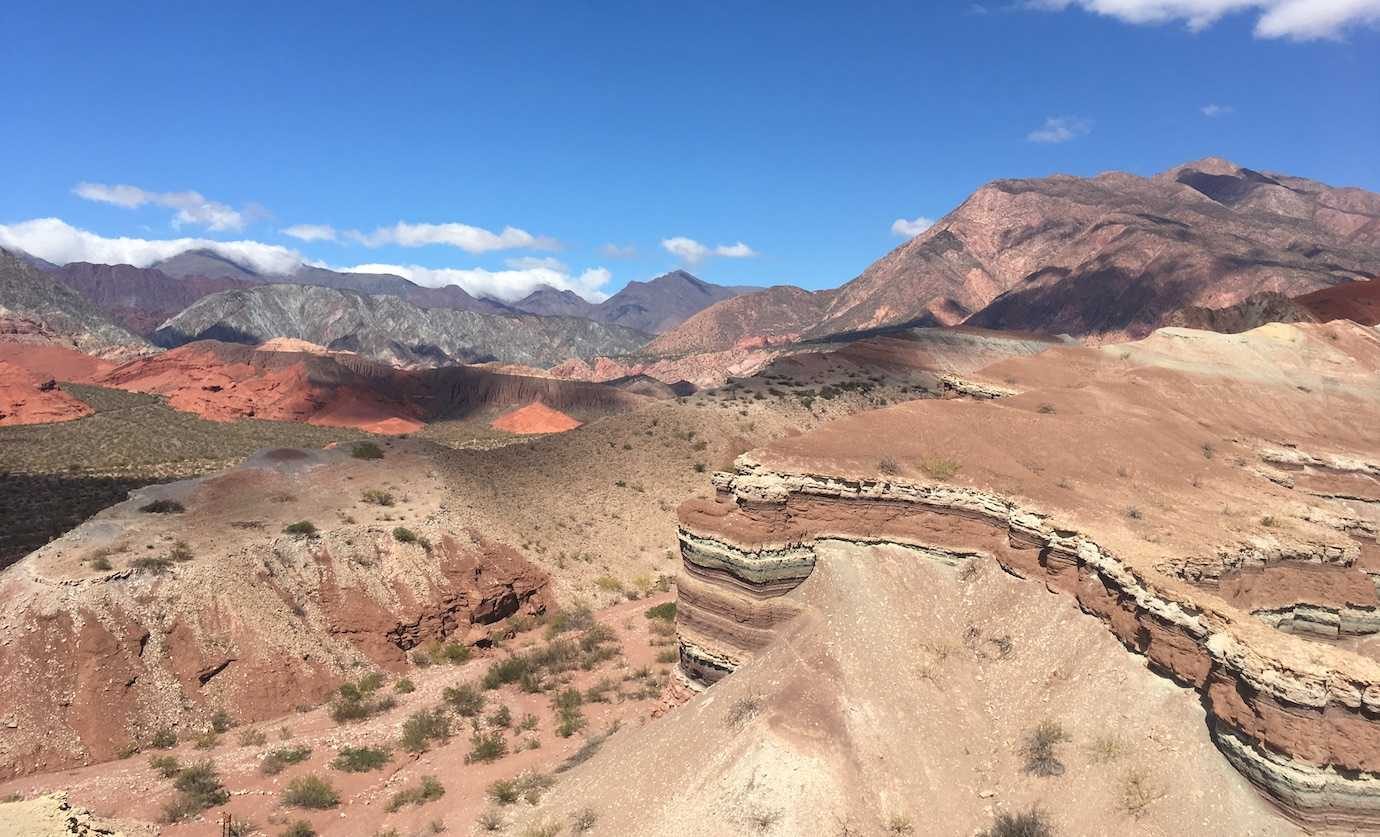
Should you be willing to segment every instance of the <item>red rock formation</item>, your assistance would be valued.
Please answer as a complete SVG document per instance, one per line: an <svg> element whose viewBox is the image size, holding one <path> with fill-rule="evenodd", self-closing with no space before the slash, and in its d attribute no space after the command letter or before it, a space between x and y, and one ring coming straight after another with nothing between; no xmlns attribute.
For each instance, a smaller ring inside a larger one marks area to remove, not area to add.
<svg viewBox="0 0 1380 837"><path fill-rule="evenodd" d="M535 402L504 414L491 422L490 426L496 429L517 434L538 434L563 432L581 426L582 423L559 411L554 410L539 402Z"/></svg>
<svg viewBox="0 0 1380 837"><path fill-rule="evenodd" d="M92 413L88 406L63 392L52 378L43 379L12 363L0 359L0 426L46 423L68 421Z"/></svg>

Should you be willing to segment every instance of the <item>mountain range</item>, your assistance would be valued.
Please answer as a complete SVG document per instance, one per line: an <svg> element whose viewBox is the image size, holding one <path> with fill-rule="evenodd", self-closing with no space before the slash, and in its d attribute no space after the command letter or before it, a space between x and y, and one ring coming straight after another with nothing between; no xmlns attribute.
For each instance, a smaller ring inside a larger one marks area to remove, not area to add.
<svg viewBox="0 0 1380 837"><path fill-rule="evenodd" d="M1380 195L1282 174L1261 172L1212 156L1145 177L1114 171L1087 178L1063 175L989 182L926 231L902 244L837 289L812 292L784 284L768 288L714 285L679 269L645 282L635 281L600 303L545 284L513 303L471 295L459 286L425 287L397 275L341 272L307 264L286 275L265 275L209 249L191 249L146 268L80 263L56 265L27 254L6 254L0 302L5 331L103 352L152 350L139 336L166 347L209 336L241 343L288 336L406 366L488 360L550 367L572 358L636 355L644 359L745 350L904 326L965 324L990 329L1070 335L1099 342L1140 337L1165 324L1193 324L1229 330L1273 317L1288 321L1320 317L1317 306L1290 306L1294 297L1380 278ZM1348 292L1339 297L1344 310L1371 295Z"/></svg>
<svg viewBox="0 0 1380 837"><path fill-rule="evenodd" d="M715 305L657 339L651 348L669 352L731 348L745 340L795 336L818 338L904 324L948 325L962 323L990 328L1067 334L1102 340L1144 336L1184 307L1226 307L1262 291L1294 296L1352 281L1380 279L1380 195L1353 188L1336 188L1303 178L1258 172L1218 158L1205 158L1147 178L1115 171L1084 179L1063 175L1034 179L994 181L982 187L931 228L893 250L840 288L808 295L758 294Z"/></svg>

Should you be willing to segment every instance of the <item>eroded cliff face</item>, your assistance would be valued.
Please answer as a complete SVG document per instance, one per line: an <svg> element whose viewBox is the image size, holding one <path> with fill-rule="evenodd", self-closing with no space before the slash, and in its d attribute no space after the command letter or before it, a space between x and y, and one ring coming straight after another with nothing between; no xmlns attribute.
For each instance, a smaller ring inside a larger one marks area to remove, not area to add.
<svg viewBox="0 0 1380 837"><path fill-rule="evenodd" d="M1309 638L1367 635L1376 631L1374 569L1379 449L1364 422L1375 412L1375 385L1363 382L1345 392L1346 411L1310 395L1315 387L1351 381L1374 362L1375 335L1349 326L1338 332L1312 326L1286 332L1273 328L1244 349L1212 338L1175 349L1153 339L1119 350L1120 368L1106 362L1112 351L1079 349L1001 364L976 378L1001 380L1015 394L989 401L925 402L866 415L738 458L734 472L714 475L717 500L691 500L681 507L680 669L685 687L702 690L770 647L797 609L790 592L813 572L817 548L832 543L895 545L918 560L965 567L972 558L996 560L1006 571L1071 597L1152 668L1199 695L1220 752L1289 816L1313 828L1380 825L1380 665L1373 658ZM1083 425L1042 428L1031 416L1082 413ZM1240 362L1241 352L1295 358L1269 368ZM1222 450L1195 436L1206 427L1225 441ZM1273 411L1243 408L1275 399ZM954 460L938 459L938 441Z"/></svg>
<svg viewBox="0 0 1380 837"><path fill-rule="evenodd" d="M345 451L270 451L216 477L147 487L6 570L0 581L0 690L6 695L0 727L0 776L7 777L112 758L165 728L183 734L202 730L218 709L245 723L275 717L323 701L342 681L370 669L402 672L410 649L435 641L473 642L487 635L484 626L517 613L539 612L548 605L548 577L506 546L488 541L476 532L448 530L438 481L425 475L427 461L394 443L382 462L355 460ZM321 531L311 537L284 533L285 525L315 520ZM141 511L154 501L179 503L180 513ZM363 501L363 492L388 490L388 507ZM392 531L402 521L418 537L405 544Z"/></svg>

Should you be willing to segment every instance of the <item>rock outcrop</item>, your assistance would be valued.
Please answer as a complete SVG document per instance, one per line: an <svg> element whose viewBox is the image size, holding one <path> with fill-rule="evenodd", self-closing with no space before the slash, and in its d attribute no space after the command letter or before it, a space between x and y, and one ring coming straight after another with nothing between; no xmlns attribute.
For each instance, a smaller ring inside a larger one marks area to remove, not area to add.
<svg viewBox="0 0 1380 837"><path fill-rule="evenodd" d="M0 578L0 689L5 695L6 725L0 729L0 777L106 760L168 728L180 733L201 729L218 709L244 722L265 719L323 701L336 686L365 667L402 672L411 648L441 640L468 643L487 638L485 625L517 613L536 613L548 606L548 577L508 548L476 533L446 529L442 484L428 473L427 458L391 442L382 461L354 459L348 451L271 450L214 477L146 487L10 567ZM386 482L399 498L373 496ZM409 538L393 533L405 513ZM340 522L342 503L351 508L350 523Z"/></svg>
<svg viewBox="0 0 1380 837"><path fill-rule="evenodd" d="M681 508L680 669L687 685L702 689L768 649L798 609L787 593L811 575L819 548L829 543L884 544L907 549L917 560L959 565L979 557L1070 597L1155 670L1200 694L1215 742L1228 760L1292 817L1313 825L1375 827L1380 815L1380 663L1368 655L1314 642L1308 635L1374 631L1376 593L1365 571L1376 544L1380 409L1380 339L1369 329L1336 322L1327 326L1272 326L1234 337L1167 329L1138 344L1101 350L1068 348L996 364L977 376L1015 382L1022 393L990 401L962 399L917 402L858 416L740 457L734 472L715 475L718 500L689 501ZM1233 575L1254 564L1275 577L1267 598L1252 604ZM1341 464L1348 479L1373 489L1308 490L1333 484ZM1347 575L1319 577L1319 567Z"/></svg>

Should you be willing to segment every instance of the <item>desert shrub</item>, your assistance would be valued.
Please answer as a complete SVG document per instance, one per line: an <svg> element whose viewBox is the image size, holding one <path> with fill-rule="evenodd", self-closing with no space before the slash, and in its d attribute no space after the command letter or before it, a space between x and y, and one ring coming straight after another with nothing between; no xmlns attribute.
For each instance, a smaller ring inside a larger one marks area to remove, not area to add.
<svg viewBox="0 0 1380 837"><path fill-rule="evenodd" d="M395 540L400 543L409 544L417 543L419 539L417 534L411 530L405 527L399 526L394 529L392 534Z"/></svg>
<svg viewBox="0 0 1380 837"><path fill-rule="evenodd" d="M159 499L148 503L140 507L139 511L144 513L159 514L166 514L181 513L185 511L184 505L177 501L171 500Z"/></svg>
<svg viewBox="0 0 1380 837"><path fill-rule="evenodd" d="M372 747L355 747L345 746L339 750L336 757L331 763L331 767L336 770L349 773L362 773L382 768L390 759L390 753L387 749Z"/></svg>
<svg viewBox="0 0 1380 837"><path fill-rule="evenodd" d="M586 807L578 810L572 813L570 819L571 831L575 834L583 834L591 830L597 820L597 814L592 808Z"/></svg>
<svg viewBox="0 0 1380 837"><path fill-rule="evenodd" d="M888 456L884 456L878 462L877 468L879 472L885 475L894 475L898 474L900 470L898 462L894 457Z"/></svg>
<svg viewBox="0 0 1380 837"><path fill-rule="evenodd" d="M317 833L309 822L302 820L297 820L291 824L280 833L280 837L317 837Z"/></svg>
<svg viewBox="0 0 1380 837"><path fill-rule="evenodd" d="M1057 411L1055 405L1048 403L1041 403L1037 411L1042 414L1053 414Z"/></svg>
<svg viewBox="0 0 1380 837"><path fill-rule="evenodd" d="M510 779L506 780L499 780L492 783L486 791L491 800L500 805L510 805L516 803L520 797L520 791L516 780Z"/></svg>
<svg viewBox="0 0 1380 837"><path fill-rule="evenodd" d="M466 763L489 763L503 757L507 754L507 743L501 730L490 732L475 732L471 739L471 748L465 759Z"/></svg>
<svg viewBox="0 0 1380 837"><path fill-rule="evenodd" d="M729 710L725 717L725 724L733 729L740 729L759 714L762 708L763 702L760 697L753 695L747 695L737 699L730 705Z"/></svg>
<svg viewBox="0 0 1380 837"><path fill-rule="evenodd" d="M506 825L501 814L494 810L486 810L480 814L477 820L477 824L480 831L492 833L502 831Z"/></svg>
<svg viewBox="0 0 1380 837"><path fill-rule="evenodd" d="M921 464L925 473L936 480L947 480L956 475L961 468L960 464L953 460L940 457L924 459Z"/></svg>
<svg viewBox="0 0 1380 837"><path fill-rule="evenodd" d="M105 556L99 556L91 560L90 565L92 569L99 571L108 571L114 568L112 564Z"/></svg>
<svg viewBox="0 0 1380 837"><path fill-rule="evenodd" d="M384 808L389 812L396 812L406 805L419 806L441 798L445 793L444 787L435 776L428 775L422 777L418 785L398 791L390 799Z"/></svg>
<svg viewBox="0 0 1380 837"><path fill-rule="evenodd" d="M601 590L608 592L621 592L624 588L623 582L617 578L610 575L602 575L595 579L595 585Z"/></svg>
<svg viewBox="0 0 1380 837"><path fill-rule="evenodd" d="M982 833L981 837L1053 837L1054 831L1043 811L1035 807L1023 812L998 814L992 826Z"/></svg>
<svg viewBox="0 0 1380 837"><path fill-rule="evenodd" d="M239 737L239 742L241 746L261 746L267 743L267 734L261 730L251 728L243 730Z"/></svg>
<svg viewBox="0 0 1380 837"><path fill-rule="evenodd" d="M569 737L584 727L585 721L581 708L583 701L583 696L577 689L567 688L557 694L553 700L553 705L557 713L559 720L556 731L560 737Z"/></svg>
<svg viewBox="0 0 1380 837"><path fill-rule="evenodd" d="M283 531L286 534L311 538L318 536L318 531L314 524L306 520L292 523L286 526Z"/></svg>
<svg viewBox="0 0 1380 837"><path fill-rule="evenodd" d="M291 765L297 764L307 759L313 750L309 747L304 745L297 745L288 747L279 747L267 753L261 761L260 770L265 775L276 775Z"/></svg>
<svg viewBox="0 0 1380 837"><path fill-rule="evenodd" d="M893 815L887 820L886 827L886 833L895 837L903 837L914 833L914 826L910 817L903 815Z"/></svg>
<svg viewBox="0 0 1380 837"><path fill-rule="evenodd" d="M561 609L552 614L547 623L546 634L547 638L551 639L562 633L577 630L585 630L593 624L593 611L586 605L577 605L570 608Z"/></svg>
<svg viewBox="0 0 1380 837"><path fill-rule="evenodd" d="M333 808L339 804L339 795L329 783L314 775L306 775L292 779L283 791L281 799L284 805L295 807L318 810Z"/></svg>
<svg viewBox="0 0 1380 837"><path fill-rule="evenodd" d="M561 823L548 821L540 824L533 824L526 827L522 833L522 837L556 837L560 834L562 827Z"/></svg>
<svg viewBox="0 0 1380 837"><path fill-rule="evenodd" d="M172 567L172 560L165 556L146 556L135 559L130 563L130 567L137 571L157 575L166 574Z"/></svg>
<svg viewBox="0 0 1380 837"><path fill-rule="evenodd" d="M414 682L407 678L403 678L394 683L394 691L400 694L409 694L417 690Z"/></svg>
<svg viewBox="0 0 1380 837"><path fill-rule="evenodd" d="M208 728L193 739L193 747L200 750L207 750L212 749L219 744L219 734L212 728Z"/></svg>
<svg viewBox="0 0 1380 837"><path fill-rule="evenodd" d="M457 714L463 717L473 717L478 715L484 707L485 697L481 690L473 685L467 683L454 687L447 687L443 692L443 698L454 710Z"/></svg>
<svg viewBox="0 0 1380 837"><path fill-rule="evenodd" d="M408 753L421 753L428 749L432 741L448 742L450 735L450 719L442 708L427 710L420 710L412 714L404 723L402 737L402 746Z"/></svg>
<svg viewBox="0 0 1380 837"><path fill-rule="evenodd" d="M228 802L229 794L223 786L211 760L202 760L184 768L177 773L174 786L178 795L164 808L164 821L173 823L188 819L204 810Z"/></svg>
<svg viewBox="0 0 1380 837"><path fill-rule="evenodd" d="M1137 768L1132 768L1120 779L1118 804L1122 811L1137 819L1142 818L1152 804L1164 797L1166 793L1163 788L1155 785L1144 770Z"/></svg>
<svg viewBox="0 0 1380 837"><path fill-rule="evenodd" d="M606 703L610 701L610 694L617 689L617 685L610 678L602 678L584 692L584 701L591 703Z"/></svg>
<svg viewBox="0 0 1380 837"><path fill-rule="evenodd" d="M171 728L164 727L159 729L150 740L150 746L160 749L168 749L176 747L178 742L176 734Z"/></svg>
<svg viewBox="0 0 1380 837"><path fill-rule="evenodd" d="M677 608L676 602L671 601L650 608L645 611L646 618L656 620L660 620L666 622L675 622Z"/></svg>
<svg viewBox="0 0 1380 837"><path fill-rule="evenodd" d="M149 766L157 772L162 778L169 779L174 778L181 770L181 765L179 761L176 757L169 755L160 755L150 757L149 762Z"/></svg>
<svg viewBox="0 0 1380 837"><path fill-rule="evenodd" d="M362 498L364 502L382 506L390 506L394 505L394 498L392 494L386 491L375 489L367 489L362 494Z"/></svg>
<svg viewBox="0 0 1380 837"><path fill-rule="evenodd" d="M502 705L485 719L489 726L496 728L506 729L510 727L512 723L512 715L510 710L506 705Z"/></svg>
<svg viewBox="0 0 1380 837"><path fill-rule="evenodd" d="M1070 739L1068 735L1060 724L1049 720L1040 723L1027 737L1023 749L1026 772L1040 776L1049 776L1062 775L1065 767L1056 752L1057 745Z"/></svg>
<svg viewBox="0 0 1380 837"><path fill-rule="evenodd" d="M459 665L469 661L472 657L472 649L467 645L452 641L439 646L432 654L433 662L443 662L453 665Z"/></svg>
<svg viewBox="0 0 1380 837"><path fill-rule="evenodd" d="M373 442L367 441L353 443L351 450L351 456L358 459L371 460L383 459L384 453L380 446Z"/></svg>
<svg viewBox="0 0 1380 837"><path fill-rule="evenodd" d="M185 562L190 561L195 557L189 545L184 541L178 540L170 550L167 557L173 561L178 562Z"/></svg>
<svg viewBox="0 0 1380 837"><path fill-rule="evenodd" d="M1139 520L1143 518L1143 512L1135 506L1129 506L1126 510L1125 514L1128 519Z"/></svg>
<svg viewBox="0 0 1380 837"><path fill-rule="evenodd" d="M382 677L376 673L369 673L355 683L348 682L341 685L332 699L330 705L330 714L333 720L340 724L366 719L396 706L396 699L391 695L377 696L375 693L382 684Z"/></svg>
<svg viewBox="0 0 1380 837"><path fill-rule="evenodd" d="M210 721L212 730L218 733L224 733L234 727L236 723L231 715L225 709L217 709L212 715Z"/></svg>

